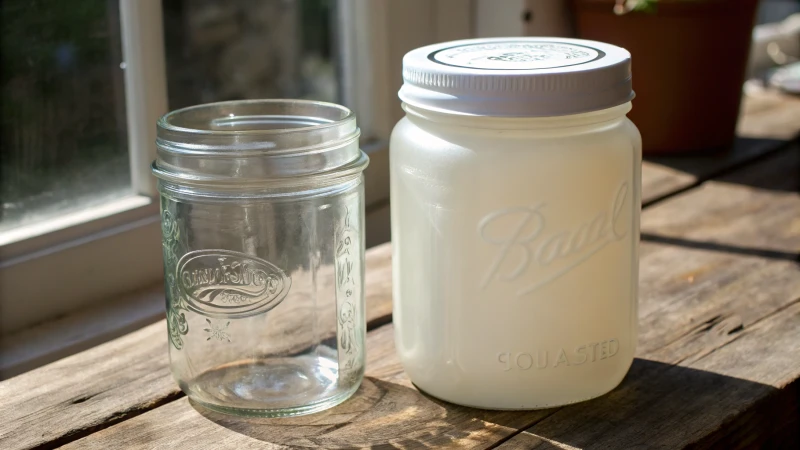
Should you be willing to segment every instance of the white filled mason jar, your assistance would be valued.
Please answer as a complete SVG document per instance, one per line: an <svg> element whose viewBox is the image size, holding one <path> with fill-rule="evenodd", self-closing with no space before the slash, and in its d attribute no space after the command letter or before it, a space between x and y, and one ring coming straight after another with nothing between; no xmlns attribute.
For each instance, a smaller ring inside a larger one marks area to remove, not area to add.
<svg viewBox="0 0 800 450"><path fill-rule="evenodd" d="M362 173L369 159L359 148L359 132L354 114L340 105L302 100L255 100L206 104L174 111L159 119L157 131L157 158L152 167L160 191L170 364L173 375L190 400L217 411L246 415L279 416L306 414L327 408L346 400L359 387L365 369L365 324L363 286L364 260L364 194Z"/></svg>
<svg viewBox="0 0 800 450"><path fill-rule="evenodd" d="M391 138L391 203L394 281L394 321L397 352L409 377L424 392L453 403L489 409L534 409L568 404L600 396L619 384L632 364L637 338L637 292L642 138L627 116L632 98L629 52L601 42L555 38L502 38L458 41L424 47L407 53L403 62L404 84L399 94L407 115L396 125Z"/></svg>

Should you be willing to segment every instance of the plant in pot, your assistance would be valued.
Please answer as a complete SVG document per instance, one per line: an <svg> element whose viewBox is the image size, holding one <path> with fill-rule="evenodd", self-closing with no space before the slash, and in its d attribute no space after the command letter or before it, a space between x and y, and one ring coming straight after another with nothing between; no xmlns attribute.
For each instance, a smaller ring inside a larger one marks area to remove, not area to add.
<svg viewBox="0 0 800 450"><path fill-rule="evenodd" d="M571 0L577 35L582 38L608 42L628 49L632 55L634 77L633 84L637 96L629 116L641 131L645 153L653 154L724 150L731 147L734 138L752 31L758 0Z"/></svg>

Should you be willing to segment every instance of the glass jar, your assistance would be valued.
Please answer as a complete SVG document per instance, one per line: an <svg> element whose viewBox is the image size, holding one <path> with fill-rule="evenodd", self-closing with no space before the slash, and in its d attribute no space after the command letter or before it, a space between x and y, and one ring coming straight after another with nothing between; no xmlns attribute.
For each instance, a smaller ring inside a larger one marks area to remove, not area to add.
<svg viewBox="0 0 800 450"><path fill-rule="evenodd" d="M391 137L391 199L394 284L394 321L397 352L409 377L423 391L453 403L489 409L531 409L558 406L597 397L614 388L623 379L633 360L637 334L637 292L641 167L641 138L626 114L631 107L630 55L624 49L597 42L566 39L512 38L459 41L420 48L405 55L404 84L400 93L406 115L396 126Z"/></svg>
<svg viewBox="0 0 800 450"><path fill-rule="evenodd" d="M157 159L152 166L160 191L171 372L189 399L214 410L239 414L271 416L297 415L319 411L344 401L358 388L364 373L365 323L363 289L364 251L364 212L363 171L369 160L359 148L359 131L354 114L340 105L298 100L227 101L173 111L158 120Z"/></svg>

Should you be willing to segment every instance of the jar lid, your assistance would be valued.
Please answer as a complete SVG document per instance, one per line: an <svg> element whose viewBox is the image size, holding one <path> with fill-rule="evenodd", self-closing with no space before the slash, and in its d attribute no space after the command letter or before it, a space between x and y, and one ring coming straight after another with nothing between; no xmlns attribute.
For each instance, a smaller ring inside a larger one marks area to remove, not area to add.
<svg viewBox="0 0 800 450"><path fill-rule="evenodd" d="M630 52L620 47L595 41L562 38L516 37L460 40L421 47L406 54L403 60L403 85L399 93L400 100L412 106L449 113L484 116L517 117L541 117L567 115L606 109L623 104L633 99Z"/></svg>

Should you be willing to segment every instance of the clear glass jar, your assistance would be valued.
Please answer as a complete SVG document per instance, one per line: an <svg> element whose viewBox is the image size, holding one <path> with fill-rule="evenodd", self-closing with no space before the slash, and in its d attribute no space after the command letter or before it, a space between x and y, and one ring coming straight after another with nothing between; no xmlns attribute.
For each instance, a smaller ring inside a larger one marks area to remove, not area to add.
<svg viewBox="0 0 800 450"><path fill-rule="evenodd" d="M359 387L364 371L365 323L363 289L364 232L363 175L368 159L358 146L359 132L354 114L339 105L301 100L262 100L215 103L176 110L158 121L158 155L153 167L161 197L163 244L171 370L180 387L193 401L220 412L269 416L298 415L322 410L344 401Z"/></svg>
<svg viewBox="0 0 800 450"><path fill-rule="evenodd" d="M637 297L641 159L641 137L626 114L631 108L630 80L616 94L597 100L591 78L564 83L553 77L560 65L583 59L594 63L587 71L597 70L600 52L612 60L603 64L624 65L630 58L622 48L574 40L555 42L524 38L512 40L478 40L436 45L411 52L404 61L406 83L400 93L406 115L393 130L390 147L395 339L399 358L410 378L421 389L438 398L463 405L493 409L536 409L573 403L602 395L620 383L633 361L637 335ZM567 95L588 85L584 101ZM452 51L445 64L436 64L437 55ZM510 74L500 74L506 61L512 66ZM625 67L615 67L624 83ZM580 50L587 46L598 49L596 53ZM536 79L543 72L548 79Z"/></svg>

